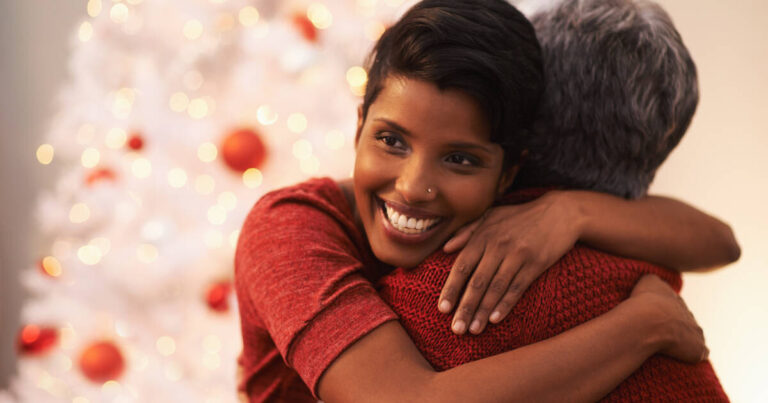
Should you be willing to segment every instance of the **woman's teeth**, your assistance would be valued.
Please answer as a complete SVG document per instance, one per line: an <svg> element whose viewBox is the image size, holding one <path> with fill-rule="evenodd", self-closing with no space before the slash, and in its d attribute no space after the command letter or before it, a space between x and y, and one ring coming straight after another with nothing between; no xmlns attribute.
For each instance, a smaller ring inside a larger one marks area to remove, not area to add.
<svg viewBox="0 0 768 403"><path fill-rule="evenodd" d="M404 233L413 234L421 233L426 231L436 223L440 219L417 219L405 216L404 214L401 214L388 206L385 206L387 217L393 227Z"/></svg>

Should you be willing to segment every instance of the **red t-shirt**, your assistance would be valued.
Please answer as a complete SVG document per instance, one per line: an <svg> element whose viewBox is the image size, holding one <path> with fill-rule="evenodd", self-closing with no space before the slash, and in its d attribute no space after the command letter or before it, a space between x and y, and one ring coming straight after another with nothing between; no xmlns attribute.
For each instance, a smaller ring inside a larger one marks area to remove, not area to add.
<svg viewBox="0 0 768 403"><path fill-rule="evenodd" d="M315 401L317 381L323 372L344 349L381 324L398 318L378 295L373 286L378 276L377 265L364 236L355 225L351 208L339 186L332 179L322 178L274 191L262 197L249 214L240 233L235 259L235 284L239 305L244 349L239 360L241 371L240 391L247 394L250 402L277 401L302 402Z"/></svg>
<svg viewBox="0 0 768 403"><path fill-rule="evenodd" d="M550 338L606 312L628 297L637 281L646 273L658 275L679 292L683 281L679 274L645 262L614 256L579 244L536 280L524 294L507 318L497 325L490 325L479 335L454 335L450 329L451 315L442 314L436 308L439 296L456 256L437 251L413 270L398 269L381 280L380 295L400 317L400 322L424 356L439 371ZM628 402L634 401L651 402L667 401L682 402L722 402L728 400L709 361L689 365L665 356L655 355L606 397L605 401ZM511 198L520 201L530 200L538 192L533 189L514 193Z"/></svg>

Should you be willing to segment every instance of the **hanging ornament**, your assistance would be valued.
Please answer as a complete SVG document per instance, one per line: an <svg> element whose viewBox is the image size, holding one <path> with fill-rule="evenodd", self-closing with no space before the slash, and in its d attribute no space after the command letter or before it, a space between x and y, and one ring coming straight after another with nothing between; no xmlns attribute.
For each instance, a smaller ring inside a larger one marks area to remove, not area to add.
<svg viewBox="0 0 768 403"><path fill-rule="evenodd" d="M238 172L243 172L250 168L260 168L266 156L266 148L258 133L248 128L244 128L233 131L224 138L220 147L223 160L230 168Z"/></svg>
<svg viewBox="0 0 768 403"><path fill-rule="evenodd" d="M144 145L144 140L140 133L136 132L133 132L130 136L126 144L131 149L135 151L139 151L143 149Z"/></svg>
<svg viewBox="0 0 768 403"><path fill-rule="evenodd" d="M318 31L314 24L312 23L306 15L306 13L295 13L292 18L292 22L294 26L302 36L309 42L316 43L318 38Z"/></svg>
<svg viewBox="0 0 768 403"><path fill-rule="evenodd" d="M229 299L232 289L231 283L227 281L223 281L221 282L216 282L209 287L206 293L206 300L207 304L211 310L219 312L229 312Z"/></svg>
<svg viewBox="0 0 768 403"><path fill-rule="evenodd" d="M26 325L19 331L18 336L17 351L22 355L40 355L49 351L58 342L58 333L56 328L43 326L30 325Z"/></svg>
<svg viewBox="0 0 768 403"><path fill-rule="evenodd" d="M116 176L115 172L108 168L98 168L89 172L86 176L85 181L87 185L92 186L102 181L107 182L111 182L115 180Z"/></svg>
<svg viewBox="0 0 768 403"><path fill-rule="evenodd" d="M79 366L83 374L92 381L97 382L103 382L116 379L121 375L124 369L125 365L124 359L122 354L115 344L110 341L100 341L92 344L84 349L79 358Z"/></svg>

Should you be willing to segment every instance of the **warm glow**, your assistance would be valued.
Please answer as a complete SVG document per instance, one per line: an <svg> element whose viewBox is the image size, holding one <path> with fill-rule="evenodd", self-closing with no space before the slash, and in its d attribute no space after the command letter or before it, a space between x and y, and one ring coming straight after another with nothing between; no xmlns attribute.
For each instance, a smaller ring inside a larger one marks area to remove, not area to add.
<svg viewBox="0 0 768 403"><path fill-rule="evenodd" d="M325 29L329 28L332 24L333 20L333 16L326 6L320 3L314 3L308 7L307 12L307 16L314 26L319 29Z"/></svg>
<svg viewBox="0 0 768 403"><path fill-rule="evenodd" d="M69 218L72 223L81 223L87 221L90 217L90 210L86 204L82 203L76 203L71 209L69 214Z"/></svg>
<svg viewBox="0 0 768 403"><path fill-rule="evenodd" d="M122 148L127 140L127 134L125 130L118 128L111 128L107 133L105 137L105 143L107 147L113 149L117 149Z"/></svg>
<svg viewBox="0 0 768 403"><path fill-rule="evenodd" d="M102 237L98 237L93 239L89 242L89 245L93 245L99 249L102 255L102 256L107 254L110 251L111 247L111 242L106 238Z"/></svg>
<svg viewBox="0 0 768 403"><path fill-rule="evenodd" d="M215 353L206 353L203 358L203 365L210 370L214 370L219 368L221 364L221 359L219 354Z"/></svg>
<svg viewBox="0 0 768 403"><path fill-rule="evenodd" d="M167 178L170 186L176 188L181 188L186 184L187 180L187 176L186 172L182 169L177 167L172 169L168 173Z"/></svg>
<svg viewBox="0 0 768 403"><path fill-rule="evenodd" d="M205 174L198 176L195 180L195 190L199 193L203 195L209 194L213 192L215 188L215 183L214 179L209 175Z"/></svg>
<svg viewBox="0 0 768 403"><path fill-rule="evenodd" d="M312 144L308 140L303 139L296 141L293 145L293 154L297 159L304 160L312 156Z"/></svg>
<svg viewBox="0 0 768 403"><path fill-rule="evenodd" d="M301 160L300 164L300 168L302 172L309 175L313 175L319 172L319 161L316 157L312 156L308 158Z"/></svg>
<svg viewBox="0 0 768 403"><path fill-rule="evenodd" d="M217 157L218 152L217 148L214 144L209 142L205 142L198 147L197 151L197 155L200 160L204 162L210 162L214 161Z"/></svg>
<svg viewBox="0 0 768 403"><path fill-rule="evenodd" d="M243 181L246 187L251 188L255 188L262 184L263 178L261 171L255 168L248 168L243 174Z"/></svg>
<svg viewBox="0 0 768 403"><path fill-rule="evenodd" d="M257 120L263 125L267 126L275 123L278 118L278 114L268 105L263 105L258 108L257 113Z"/></svg>
<svg viewBox="0 0 768 403"><path fill-rule="evenodd" d="M207 335L203 340L203 347L206 352L211 353L216 353L220 351L222 347L222 343L218 336L212 335Z"/></svg>
<svg viewBox="0 0 768 403"><path fill-rule="evenodd" d="M307 127L307 120L304 114L298 113L292 113L287 119L287 125L289 130L293 132L298 134L304 132Z"/></svg>
<svg viewBox="0 0 768 403"><path fill-rule="evenodd" d="M359 66L353 66L347 70L346 74L346 78L349 85L353 87L357 87L364 86L367 82L367 75L366 70Z"/></svg>
<svg viewBox="0 0 768 403"><path fill-rule="evenodd" d="M92 38L93 34L93 27L91 23L87 21L84 21L80 26L78 30L78 37L80 41L85 42L89 41Z"/></svg>
<svg viewBox="0 0 768 403"><path fill-rule="evenodd" d="M114 22L119 23L124 23L127 19L129 14L129 10L127 6L121 3L116 3L118 4L113 5L110 11L110 17Z"/></svg>
<svg viewBox="0 0 768 403"><path fill-rule="evenodd" d="M78 249L77 255L80 261L87 265L94 265L98 264L102 257L102 254L100 250L97 246L88 244L83 246Z"/></svg>
<svg viewBox="0 0 768 403"><path fill-rule="evenodd" d="M101 13L102 9L102 1L100 0L89 0L87 4L87 12L90 17L96 17Z"/></svg>
<svg viewBox="0 0 768 403"><path fill-rule="evenodd" d="M242 25L247 27L254 26L258 21L260 16L258 10L252 6L248 6L241 9L238 14L238 19Z"/></svg>
<svg viewBox="0 0 768 403"><path fill-rule="evenodd" d="M170 381L179 381L182 377L182 370L178 365L173 362L169 362L166 366L164 371L166 379Z"/></svg>
<svg viewBox="0 0 768 403"><path fill-rule="evenodd" d="M222 206L217 205L209 208L207 214L208 219L211 224L218 225L223 224L226 220L227 212Z"/></svg>
<svg viewBox="0 0 768 403"><path fill-rule="evenodd" d="M185 111L188 106L190 101L188 97L185 93L181 92L175 92L171 97L169 103L172 110L176 112L181 112Z"/></svg>
<svg viewBox="0 0 768 403"><path fill-rule="evenodd" d="M201 22L197 20L193 19L186 22L183 28L183 35L188 39L193 40L198 38L202 35L203 31L203 26Z"/></svg>
<svg viewBox="0 0 768 403"><path fill-rule="evenodd" d="M137 249L137 256L140 262L147 264L152 262L156 260L159 254L158 249L154 245L150 244L140 244Z"/></svg>
<svg viewBox="0 0 768 403"><path fill-rule="evenodd" d="M206 232L204 241L207 247L213 249L221 247L223 244L223 236L221 232L217 230L210 230Z"/></svg>
<svg viewBox="0 0 768 403"><path fill-rule="evenodd" d="M110 380L105 382L104 383L101 388L102 392L106 395L115 395L122 392L122 385L118 382L114 380Z"/></svg>
<svg viewBox="0 0 768 403"><path fill-rule="evenodd" d="M132 109L133 104L135 100L135 90L128 88L123 88L115 93L115 97L114 102L112 108L112 112L115 117L120 119L124 119L128 117Z"/></svg>
<svg viewBox="0 0 768 403"><path fill-rule="evenodd" d="M54 155L54 149L52 145L48 144L43 144L38 147L36 154L36 158L40 164L47 165L51 163L53 159Z"/></svg>
<svg viewBox="0 0 768 403"><path fill-rule="evenodd" d="M228 211L234 210L237 204L237 198L235 194L229 191L225 191L219 195L218 200L218 204Z"/></svg>
<svg viewBox="0 0 768 403"><path fill-rule="evenodd" d="M176 344L174 339L168 336L163 336L158 338L156 342L156 347L159 353L164 356L169 356L173 354L176 350Z"/></svg>
<svg viewBox="0 0 768 403"><path fill-rule="evenodd" d="M341 149L344 145L346 140L344 135L341 131L337 130L332 130L326 133L325 139L325 143L328 148L332 150L336 150Z"/></svg>
<svg viewBox="0 0 768 403"><path fill-rule="evenodd" d="M209 111L209 107L205 99L201 98L195 98L190 101L187 111L188 115L194 119L202 119L207 115Z"/></svg>
<svg viewBox="0 0 768 403"><path fill-rule="evenodd" d="M150 176L152 171L152 167L150 161L144 158L140 157L133 161L131 168L133 174L138 178L146 178Z"/></svg>
<svg viewBox="0 0 768 403"><path fill-rule="evenodd" d="M45 272L49 275L53 277L59 277L62 272L62 268L60 263L55 257L51 256L47 256L42 259L42 267Z"/></svg>
<svg viewBox="0 0 768 403"><path fill-rule="evenodd" d="M88 168L93 168L99 163L100 159L100 155L99 151L92 147L84 150L81 156L81 163L83 167Z"/></svg>

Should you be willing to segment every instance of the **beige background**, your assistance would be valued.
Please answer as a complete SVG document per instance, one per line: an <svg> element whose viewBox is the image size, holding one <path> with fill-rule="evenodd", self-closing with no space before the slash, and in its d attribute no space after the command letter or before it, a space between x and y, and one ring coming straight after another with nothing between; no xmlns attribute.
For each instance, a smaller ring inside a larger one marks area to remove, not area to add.
<svg viewBox="0 0 768 403"><path fill-rule="evenodd" d="M768 200L768 101L768 2L755 0L667 0L659 2L669 11L698 65L701 90L701 102L689 132L661 170L652 189L656 193L682 198L730 223L734 227L744 253L738 263L718 272L702 275L686 275L683 294L705 330L712 353L711 358L725 388L734 402L768 402L768 209L764 206ZM66 79L67 47L79 18L85 15L85 1L26 1L0 0L0 387L4 387L15 366L14 342L23 295L18 286L17 273L37 258L34 224L31 214L35 190L51 182L34 158L35 149L41 142L47 121L54 111L52 99L56 89Z"/></svg>

